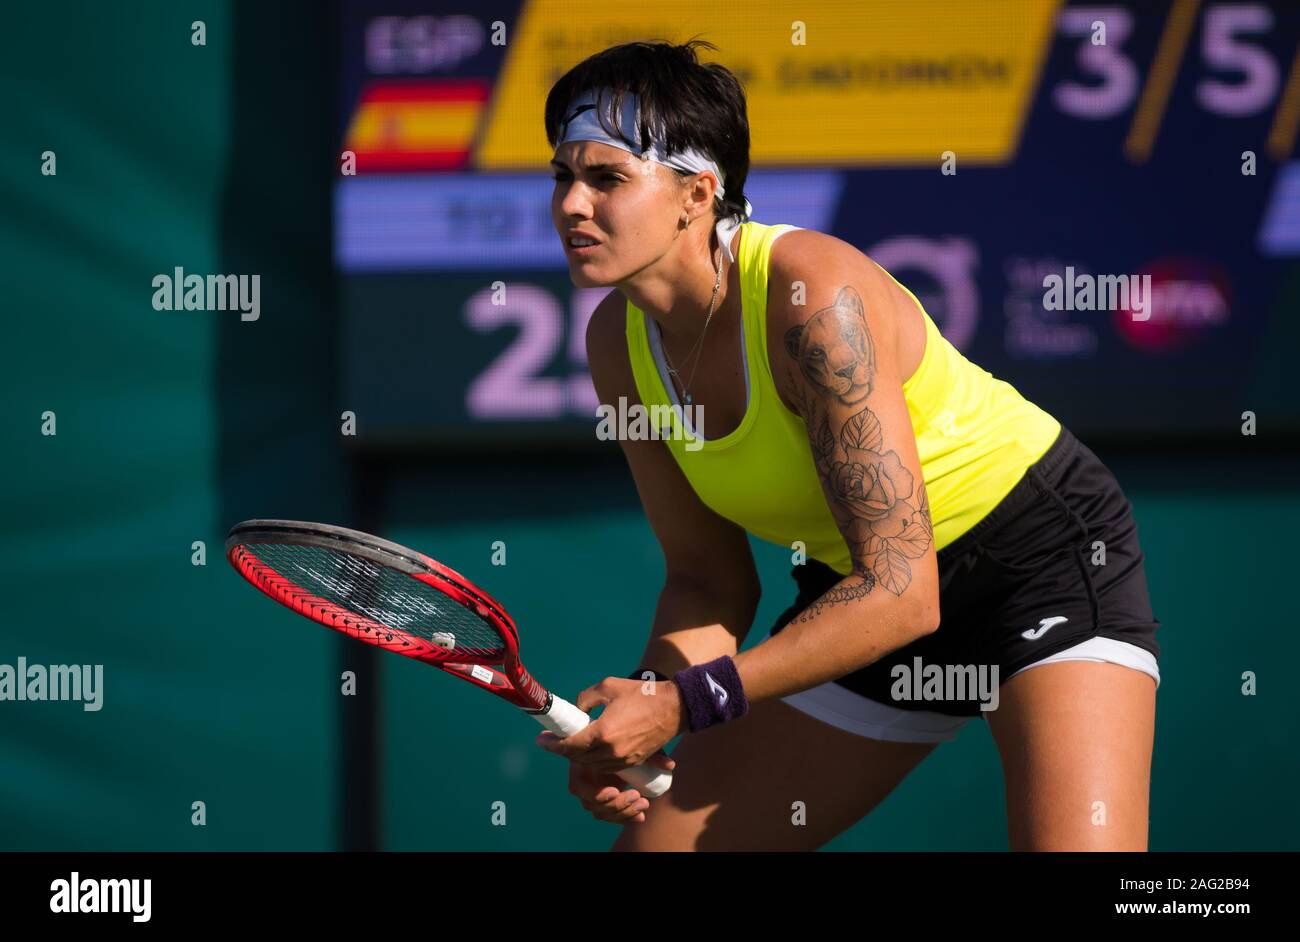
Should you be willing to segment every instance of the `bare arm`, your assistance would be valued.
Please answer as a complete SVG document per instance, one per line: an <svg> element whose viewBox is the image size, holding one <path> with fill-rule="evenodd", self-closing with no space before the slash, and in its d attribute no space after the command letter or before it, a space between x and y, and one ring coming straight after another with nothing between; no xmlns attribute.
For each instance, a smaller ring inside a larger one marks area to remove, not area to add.
<svg viewBox="0 0 1300 942"><path fill-rule="evenodd" d="M751 625L761 590L744 529L713 512L698 498L662 440L620 441L645 511L665 557L666 576L640 666L671 676L685 667L724 655L735 655ZM616 404L620 396L627 397L629 406L640 401L628 361L625 336L625 303L620 293L614 291L593 313L587 332L588 359L600 403Z"/></svg>
<svg viewBox="0 0 1300 942"><path fill-rule="evenodd" d="M807 426L812 455L827 503L850 551L854 570L795 618L781 633L735 658L749 700L782 697L846 675L938 628L938 580L930 517L914 435L896 364L896 302L878 269L860 253L832 238L812 233L773 265L769 307L770 358L780 391L797 407ZM795 305L794 281L804 282L807 304Z"/></svg>

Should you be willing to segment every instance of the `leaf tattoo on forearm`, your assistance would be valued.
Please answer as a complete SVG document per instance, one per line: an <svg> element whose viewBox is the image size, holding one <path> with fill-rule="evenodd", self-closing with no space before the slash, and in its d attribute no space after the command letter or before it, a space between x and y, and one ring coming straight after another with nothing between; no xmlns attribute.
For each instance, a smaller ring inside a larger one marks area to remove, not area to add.
<svg viewBox="0 0 1300 942"><path fill-rule="evenodd" d="M876 372L875 349L858 292L848 285L840 289L833 304L813 314L806 323L792 328L784 335L785 348L805 379L809 393L799 392L799 405L809 428L811 452L837 521L850 547L859 584L833 588L804 613L810 617L823 606L852 601L867 595L877 583L899 597L911 582L910 560L923 556L934 539L924 481L916 481L895 450L886 448L881 421L865 404L873 389ZM844 419L842 406L858 407Z"/></svg>
<svg viewBox="0 0 1300 942"><path fill-rule="evenodd" d="M855 601L868 595L876 583L870 572L859 570L855 575L857 581L833 587L817 599L800 613L793 621L799 623L810 621L826 606Z"/></svg>

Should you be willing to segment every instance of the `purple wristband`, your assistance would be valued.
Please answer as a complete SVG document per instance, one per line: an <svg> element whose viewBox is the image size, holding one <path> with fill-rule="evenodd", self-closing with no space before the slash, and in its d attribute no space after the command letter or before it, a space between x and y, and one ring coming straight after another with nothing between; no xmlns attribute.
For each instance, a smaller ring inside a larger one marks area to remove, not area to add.
<svg viewBox="0 0 1300 942"><path fill-rule="evenodd" d="M698 732L708 727L740 718L748 712L748 702L732 657L722 656L710 662L689 667L675 674L673 680L679 689L683 706L691 732Z"/></svg>

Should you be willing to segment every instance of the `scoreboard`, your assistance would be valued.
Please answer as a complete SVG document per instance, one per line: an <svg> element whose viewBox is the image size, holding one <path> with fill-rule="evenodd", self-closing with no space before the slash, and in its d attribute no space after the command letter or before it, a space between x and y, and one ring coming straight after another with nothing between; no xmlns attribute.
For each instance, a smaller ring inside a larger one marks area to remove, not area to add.
<svg viewBox="0 0 1300 942"><path fill-rule="evenodd" d="M730 68L745 84L753 139L748 194L757 222L816 228L856 245L916 293L945 336L971 359L1087 436L1237 435L1245 410L1257 413L1261 429L1300 431L1300 398L1289 381L1289 357L1300 348L1300 165L1295 148L1300 121L1300 4L1284 2L1039 2L770 0L738 8L673 0L643 5L592 5L563 0L455 4L342 0L338 133L344 168L335 189L335 262L341 281L344 396L363 446L460 444L491 441L594 442L596 399L585 363L584 324L607 290L574 287L548 210L552 185L541 109L551 84L582 57L626 40L706 38L719 49L701 54ZM1093 286L1133 286L1117 299Z"/></svg>

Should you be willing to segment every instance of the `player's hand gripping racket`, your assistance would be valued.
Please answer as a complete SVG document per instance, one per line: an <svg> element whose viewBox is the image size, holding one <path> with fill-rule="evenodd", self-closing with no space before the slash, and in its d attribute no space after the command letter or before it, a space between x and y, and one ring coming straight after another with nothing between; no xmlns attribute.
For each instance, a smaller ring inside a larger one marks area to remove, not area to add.
<svg viewBox="0 0 1300 942"><path fill-rule="evenodd" d="M248 520L233 527L225 543L227 557L237 571L262 592L304 616L361 641L428 663L497 695L534 716L547 729L564 739L588 725L591 718L577 707L545 690L527 671L519 659L517 627L501 605L459 573L411 549L358 531L322 524L282 520ZM656 798L668 791L673 777L670 773L642 764L618 773L647 797Z"/></svg>

